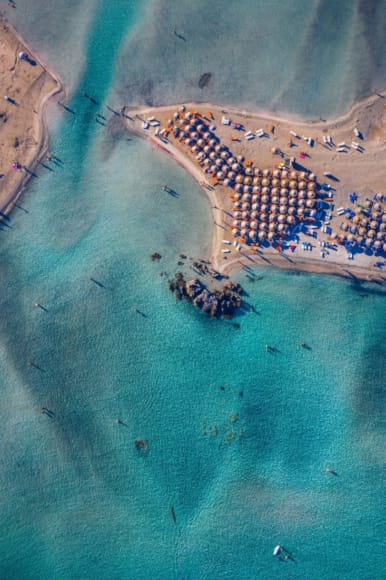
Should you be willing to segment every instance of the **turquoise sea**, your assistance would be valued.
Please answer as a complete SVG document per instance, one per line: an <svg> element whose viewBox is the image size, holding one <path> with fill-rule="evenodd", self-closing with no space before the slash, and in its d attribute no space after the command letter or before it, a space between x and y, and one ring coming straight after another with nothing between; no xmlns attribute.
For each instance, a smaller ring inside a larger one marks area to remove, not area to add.
<svg viewBox="0 0 386 580"><path fill-rule="evenodd" d="M3 2L2 10L40 55L58 72L68 86L67 111L53 103L49 109L51 153L57 157L41 166L1 232L0 407L0 577L8 580L133 579L229 579L376 580L385 578L385 426L386 288L325 276L256 268L254 282L243 273L237 275L256 310L231 321L212 321L169 293L166 274L175 273L180 254L205 258L209 246L211 223L208 199L184 170L142 141L130 140L112 111L124 105L200 99L290 112L319 118L345 111L355 99L386 86L386 57L382 46L386 20L386 1L248 0L237 2L172 0L73 0L66 2L16 0L16 9ZM275 544L284 545L293 559L279 561L271 555ZM204 90L197 85L203 73L212 74ZM179 194L173 198L161 190L166 182ZM97 111L107 117L104 125L93 120ZM135 449L135 439L147 440L147 448ZM163 256L158 263L149 258L154 250ZM278 347L274 354L264 351L267 343ZM98 106L83 97L83 91L96 98Z"/></svg>

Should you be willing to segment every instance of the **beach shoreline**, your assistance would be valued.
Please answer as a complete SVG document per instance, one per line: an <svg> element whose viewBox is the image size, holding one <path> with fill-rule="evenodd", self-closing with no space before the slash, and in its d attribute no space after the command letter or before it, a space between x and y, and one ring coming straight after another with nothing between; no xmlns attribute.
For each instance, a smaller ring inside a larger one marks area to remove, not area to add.
<svg viewBox="0 0 386 580"><path fill-rule="evenodd" d="M376 259L373 255L357 254L354 261L347 261L347 252L339 246L320 258L315 247L313 253L300 253L300 241L296 247L296 253L289 251L278 251L272 247L259 247L256 252L245 246L237 253L231 245L223 246L224 233L230 229L229 218L233 206L222 183L212 187L210 183L211 179L196 162L194 156L176 139L161 139L153 127L143 128L142 121L156 117L160 127L166 128L168 122L178 110L195 111L203 118L209 110L211 114L210 122L215 125L222 143L226 139L224 131L228 129L221 124L221 117L225 115L240 123L257 126L257 122L265 127L267 138L263 140L254 138L251 142L243 141L241 134L238 144L239 154L259 162L259 167L275 167L280 159L272 153L272 145L285 152L290 132L313 134L314 144L312 148L301 142L295 144L307 150L307 170L316 173L318 179L326 180L324 174L328 168L340 177L330 181L335 188L333 208L346 203L347 194L350 190L363 191L363 196L370 192L382 191L383 179L382 161L386 159L386 135L385 94L378 93L353 104L347 112L331 120L307 121L294 116L283 117L264 111L240 111L234 107L209 103L188 102L156 107L143 106L122 108L124 123L128 131L148 140L170 156L195 178L204 190L210 202L213 220L211 239L210 261L215 269L224 275L230 274L235 268L246 266L272 266L286 269L339 275L344 278L382 283L386 280L381 271L376 271L373 266ZM344 156L322 143L322 135L333 132L335 141L347 141L355 126L360 126L363 142L363 151L359 153L349 146ZM333 212L331 223L336 229L339 217ZM266 125L275 126L275 135L270 134ZM231 248L231 255L224 256L223 252L226 247ZM225 236L230 244L233 238ZM328 242L328 236L319 236Z"/></svg>
<svg viewBox="0 0 386 580"><path fill-rule="evenodd" d="M0 22L0 38L2 46L1 54L2 64L2 84L16 104L5 102L3 108L6 122L1 129L1 137L0 150L2 178L0 182L0 210L2 214L8 215L14 207L31 179L38 164L47 153L49 136L46 117L47 107L54 96L65 95L65 87L57 73L39 56L34 51L9 22L2 16ZM10 166L12 159L17 159L20 169L13 172ZM22 63L18 57L19 52L28 53L28 61ZM25 69L21 70L20 64L26 64ZM21 144L15 149L16 140Z"/></svg>

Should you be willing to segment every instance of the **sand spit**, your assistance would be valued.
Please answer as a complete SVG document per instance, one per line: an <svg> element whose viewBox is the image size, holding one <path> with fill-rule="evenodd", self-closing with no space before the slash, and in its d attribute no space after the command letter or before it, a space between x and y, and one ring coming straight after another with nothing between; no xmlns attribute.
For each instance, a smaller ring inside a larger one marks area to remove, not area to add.
<svg viewBox="0 0 386 580"><path fill-rule="evenodd" d="M9 213L26 184L33 176L36 165L47 152L48 138L45 116L46 108L49 98L63 90L62 84L54 72L36 56L33 51L21 38L15 30L4 18L0 18L0 83L2 92L0 99L0 211L5 214Z"/></svg>
<svg viewBox="0 0 386 580"><path fill-rule="evenodd" d="M225 275L235 268L247 268L260 264L294 269L337 274L355 279L384 281L386 246L386 185L385 178L386 144L386 94L377 94L357 103L346 114L331 120L306 121L295 117L288 118L272 115L265 111L252 112L210 103L187 103L155 107L123 107L122 112L127 130L148 140L171 156L187 170L205 190L210 200L213 216L211 254L210 258L213 268Z"/></svg>

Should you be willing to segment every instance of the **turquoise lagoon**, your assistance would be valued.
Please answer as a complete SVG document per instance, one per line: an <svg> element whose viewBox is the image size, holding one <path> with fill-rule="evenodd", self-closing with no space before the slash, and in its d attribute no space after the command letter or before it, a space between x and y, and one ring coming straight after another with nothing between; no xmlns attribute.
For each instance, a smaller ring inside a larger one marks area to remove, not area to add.
<svg viewBox="0 0 386 580"><path fill-rule="evenodd" d="M40 169L1 232L1 388L1 577L9 579L94 578L163 579L384 578L385 568L382 545L385 533L384 480L385 452L385 290L381 286L330 277L258 268L253 281L242 272L237 274L256 310L231 321L213 321L174 298L167 288L167 276L175 272L180 254L205 258L210 240L211 220L208 200L195 182L181 168L143 142L129 139L108 107L119 108L123 103L160 102L200 99L277 109L313 116L332 115L347 108L355 98L385 85L386 62L380 47L386 3L347 2L271 2L218 3L124 2L28 3L21 0L6 14L67 83L69 114L52 104L49 112L51 129L50 149L59 159ZM274 545L285 545L294 561L278 561L271 556ZM196 83L203 72L213 73L208 87L201 91ZM134 448L136 437L148 440L145 453ZM100 101L97 108L81 95L84 90ZM107 118L105 127L93 121L98 110ZM179 196L168 196L160 187L169 183ZM265 352L266 343L277 345L275 354ZM149 258L155 250L163 256L158 263ZM330 466L338 475L325 473ZM53 416L40 412L45 406Z"/></svg>

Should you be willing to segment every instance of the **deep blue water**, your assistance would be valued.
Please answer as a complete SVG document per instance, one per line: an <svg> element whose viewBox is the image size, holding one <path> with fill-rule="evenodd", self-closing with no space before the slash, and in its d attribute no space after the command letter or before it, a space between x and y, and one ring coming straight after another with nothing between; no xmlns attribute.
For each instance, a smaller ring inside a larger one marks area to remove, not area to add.
<svg viewBox="0 0 386 580"><path fill-rule="evenodd" d="M211 320L174 298L167 288L167 276L175 271L180 254L203 258L209 249L211 221L208 200L197 185L182 169L141 141L129 141L108 107L119 108L122 103L200 98L197 79L206 70L215 71L203 99L246 103L320 116L320 111L334 113L384 80L385 61L377 42L381 37L385 2L293 2L284 7L275 1L228 5L179 2L104 2L31 5L20 0L11 18L68 83L70 114L52 105L50 149L60 160L48 171L41 167L1 234L0 419L2 425L0 483L1 577L9 579L95 578L166 579L383 578L386 572L381 546L385 533L384 478L385 452L385 290L377 285L355 284L332 277L259 269L254 283L238 275L258 313L238 317L239 329L232 322ZM281 562L272 557L272 549L279 542L289 550L295 561ZM183 49L175 44L174 26L186 39ZM134 448L136 438L148 440L146 453ZM167 196L161 184L172 184L179 197ZM93 121L96 111L106 116L106 127ZM92 105L81 93L92 94L100 104ZM249 53L245 47L252 37L258 45ZM163 256L158 263L149 258L155 250ZM275 354L264 351L267 343L278 347ZM43 406L52 411L52 416L40 413ZM330 466L338 475L325 473Z"/></svg>

